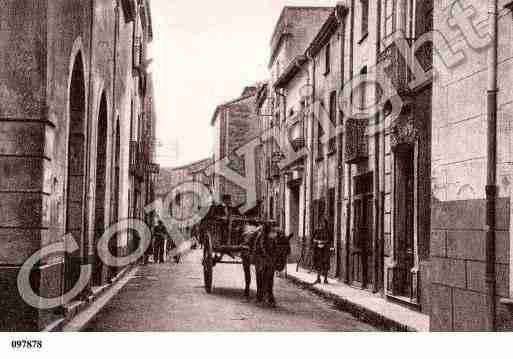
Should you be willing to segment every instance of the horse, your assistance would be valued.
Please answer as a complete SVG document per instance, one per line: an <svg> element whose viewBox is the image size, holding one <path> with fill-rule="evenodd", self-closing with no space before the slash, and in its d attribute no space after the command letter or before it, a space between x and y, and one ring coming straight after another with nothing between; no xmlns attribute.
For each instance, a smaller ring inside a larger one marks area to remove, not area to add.
<svg viewBox="0 0 513 359"><path fill-rule="evenodd" d="M290 241L293 235L286 236L281 230L270 225L263 225L256 227L249 225L245 225L244 230L243 239L249 250L245 251L241 254L245 278L245 297L249 299L250 295L251 273L251 265L255 265L256 273L257 295L256 302L263 302L272 307L276 306L276 302L273 294L274 276L276 271L283 271L286 265L288 256L291 250L290 245Z"/></svg>

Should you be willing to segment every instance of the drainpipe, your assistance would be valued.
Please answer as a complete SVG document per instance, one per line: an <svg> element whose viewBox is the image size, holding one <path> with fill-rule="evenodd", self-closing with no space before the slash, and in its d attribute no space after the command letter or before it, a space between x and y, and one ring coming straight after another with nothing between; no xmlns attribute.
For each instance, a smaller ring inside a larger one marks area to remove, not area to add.
<svg viewBox="0 0 513 359"><path fill-rule="evenodd" d="M316 61L309 51L306 56L312 64L312 82L311 86L312 92L311 96L312 100L310 107L311 112L310 117L310 132L311 136L310 141L310 147L309 180L309 185L310 189L309 198L310 208L311 210L313 205L314 189L314 164L315 158L314 154L315 142L315 126L317 123L317 119L315 118L314 107L316 99ZM310 210L309 221L309 226L310 244L312 241L312 237L314 230L314 219L311 211Z"/></svg>
<svg viewBox="0 0 513 359"><path fill-rule="evenodd" d="M306 162L303 167L302 178L303 176L303 215L302 213L303 218L302 239L302 251L304 247L306 239L305 240L306 234L306 217L307 209L306 211L307 205L307 193ZM308 133L305 129L305 125L309 122L303 117L302 121L304 121L302 125L302 129L305 142L306 147L306 141ZM305 95L305 103L302 111L306 111L309 107L308 99ZM307 80L307 87L310 86L310 73L306 70ZM304 69L298 63L296 65L300 70ZM297 272L299 269L299 262L296 270Z"/></svg>
<svg viewBox="0 0 513 359"><path fill-rule="evenodd" d="M337 193L337 205L336 209L337 217L335 222L336 226L335 234L336 242L337 268L336 276L341 277L341 267L340 258L341 245L340 241L342 234L341 230L342 220L342 212L344 197L344 154L344 135L342 131L337 131L337 184L338 188ZM340 89L343 90L344 86L345 62L344 60L345 56L345 16L341 13L343 9L347 15L347 8L337 9L336 14L337 19L340 24ZM338 123L336 124L336 128L339 126L343 127L344 123L344 119L342 115Z"/></svg>
<svg viewBox="0 0 513 359"><path fill-rule="evenodd" d="M287 98L285 94L275 89L275 94L283 99L280 105L281 105L283 116L284 117L282 123L279 123L278 129L280 133L280 139L281 143L280 142L278 147L284 148L283 143L286 139L283 136L286 130L287 112ZM277 203L281 202L280 214L279 215L280 219L280 223L283 230L285 229L286 220L285 215L285 208L286 200L285 196L286 188L286 179L284 175L280 175L278 184L281 192L280 199Z"/></svg>
<svg viewBox="0 0 513 359"><path fill-rule="evenodd" d="M381 199L380 190L380 132L376 131L374 135L374 183L373 194L374 198L373 239L374 244L373 257L374 270L373 271L373 291L377 293L380 289L381 259L381 250L382 246L380 240L380 213L381 205L380 197ZM381 1L377 1L377 18L376 41L376 60L377 60L381 51ZM380 115L379 111L375 116L375 127L379 129ZM377 92L377 86L375 86L375 96Z"/></svg>
<svg viewBox="0 0 513 359"><path fill-rule="evenodd" d="M489 0L489 19L490 32L493 42L489 49L488 56L488 79L487 102L487 172L486 199L486 273L487 298L488 302L487 330L492 331L496 331L496 294L495 241L496 219L497 177L496 164L497 166L497 94L498 90L497 81L498 53L498 0Z"/></svg>
<svg viewBox="0 0 513 359"><path fill-rule="evenodd" d="M346 264L345 283L350 285L351 279L351 244L352 200L352 165L347 163L348 191L348 200L346 210L346 223L345 244L346 254L345 258ZM355 0L351 0L350 37L349 70L349 76L352 81L354 78L354 38L355 16L354 12L355 10ZM352 104L353 98L352 91L350 100Z"/></svg>

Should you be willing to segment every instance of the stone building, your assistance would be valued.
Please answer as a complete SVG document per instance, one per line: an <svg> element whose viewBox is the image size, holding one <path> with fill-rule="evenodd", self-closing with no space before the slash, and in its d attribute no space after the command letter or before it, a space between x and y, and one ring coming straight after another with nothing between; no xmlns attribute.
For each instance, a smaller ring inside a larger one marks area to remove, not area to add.
<svg viewBox="0 0 513 359"><path fill-rule="evenodd" d="M0 56L0 95L0 288L2 305L0 311L0 328L4 330L40 330L61 315L62 310L41 310L28 305L20 296L17 286L17 276L23 263L36 252L49 245L63 243L65 234L72 234L78 245L79 250L49 256L38 263L31 277L33 290L43 297L59 297L74 287L83 264L92 264L93 273L86 290L72 301L60 303L65 312L78 301L84 300L95 288L107 284L120 269L102 265L98 258L96 244L105 229L116 221L134 215L141 218L143 206L151 200L151 168L155 118L153 107L151 79L146 70L146 49L153 36L149 0L51 0L9 0L4 2L0 18L2 37ZM129 237L121 233L111 240L111 247L116 254L125 255L133 246Z"/></svg>
<svg viewBox="0 0 513 359"><path fill-rule="evenodd" d="M170 203L169 212L175 219L184 223L196 214L200 213L200 209L203 205L201 199L204 194L205 190L211 191L212 181L212 177L207 174L212 164L212 158L207 158L190 164L175 168L162 168L158 177L155 194L156 198L162 199L164 203ZM170 197L166 200L169 195Z"/></svg>
<svg viewBox="0 0 513 359"><path fill-rule="evenodd" d="M356 87L351 100L365 115L364 119L349 115L344 119L345 207L346 226L342 231L345 235L342 252L345 257L345 281L349 284L365 288L397 302L402 303L425 313L429 313L428 292L429 285L427 271L429 258L430 188L431 179L428 175L430 166L431 80L412 82L417 74L412 74L413 61L421 63L424 72L432 68L432 59L430 43L410 48L410 39L417 39L432 29L433 1L397 1L383 0L378 2L358 1L349 15L350 30L347 68L349 79L361 78L377 82L379 86ZM377 113L369 113L364 109L380 101L385 101Z"/></svg>
<svg viewBox="0 0 513 359"><path fill-rule="evenodd" d="M305 50L311 42L328 16L332 11L332 7L285 7L276 23L270 44L269 79L264 102L260 102L264 108L259 110L261 132L266 134L262 147L262 153L265 158L263 170L264 176L264 185L268 189L262 206L268 219L274 220L290 234L294 234L292 241L292 258L296 258L300 255L302 239L310 234L308 219L310 215L311 201L309 197L311 183L305 182L309 172L307 168L312 159L304 156L280 168L279 163L285 158L284 149L289 143L289 134L291 147L299 151L306 146L306 137L309 130L308 123L302 116L307 105L303 100L303 92L308 90L304 87L311 85L309 72L307 68L298 71L298 65L305 63Z"/></svg>
<svg viewBox="0 0 513 359"><path fill-rule="evenodd" d="M512 176L511 127L513 95L510 79L512 75L513 5L512 1L466 1L461 5L435 1L434 29L451 36L435 38L435 48L452 49L444 52L442 58L435 56L434 61L438 74L433 85L432 153L432 204L430 268L431 288L431 329L437 331L513 330L511 270L512 266L511 243L511 180ZM454 28L455 21L464 21L470 10L478 34L464 33ZM450 66L458 52L464 59ZM495 32L494 19L499 30Z"/></svg>
<svg viewBox="0 0 513 359"><path fill-rule="evenodd" d="M430 159L431 83L429 79L412 87L408 81L412 75L409 71L410 46L403 58L394 40L396 34L407 34L409 38L420 37L432 29L432 1L347 1L329 9L301 50L271 69L270 93L274 93L274 117L262 116L260 121L265 124L274 121L270 127L276 134L278 149L265 152L276 179L267 196L268 206L272 209L274 196L279 196L283 218L283 226L288 234L293 233L298 240L293 245L296 258L308 252L313 231L326 219L334 250L330 275L350 285L361 288L424 312L429 313L428 290L430 199ZM432 67L431 47L421 46L414 53L426 72ZM394 95L375 113L365 113L369 106L389 94ZM284 149L289 142L297 156L284 163ZM403 106L393 121L391 108L398 98ZM350 110L360 108L361 114ZM413 134L407 131L414 125ZM287 35L291 42L295 37ZM368 86L376 82L380 86Z"/></svg>
<svg viewBox="0 0 513 359"><path fill-rule="evenodd" d="M229 160L230 162L228 167L243 176L245 176L245 161L234 153L244 145L250 142L259 136L259 129L258 118L255 111L255 101L259 84L254 85L246 87L240 97L231 101L222 104L217 107L211 120L211 125L214 130L214 138L213 161L214 163L225 160ZM216 200L231 204L233 206L238 206L246 203L246 191L234 182L227 179L226 176L220 175L216 169L213 181L213 192Z"/></svg>
<svg viewBox="0 0 513 359"><path fill-rule="evenodd" d="M283 100L266 103L262 92L258 101L260 120L264 129L275 131L278 147L263 152L272 170L269 178L274 185L262 196L268 208L274 208L274 196L282 194L283 224L286 231L306 238L295 243L304 247L320 220L327 218L333 239L332 275L351 286L361 288L429 315L432 330L512 330L510 211L510 104L508 83L513 4L509 1L489 1L497 7L496 16L483 1L448 2L389 0L374 1L352 0L336 5L306 48L272 70L267 93ZM288 141L301 155L283 167L283 149ZM479 33L463 34L464 21L471 21ZM381 102L378 112L369 112L370 105ZM334 136L323 140L324 132L335 130ZM325 118L342 127L322 125ZM333 98L338 98L339 106L333 106ZM498 32L493 30L496 17ZM301 124L306 116L308 125Z"/></svg>

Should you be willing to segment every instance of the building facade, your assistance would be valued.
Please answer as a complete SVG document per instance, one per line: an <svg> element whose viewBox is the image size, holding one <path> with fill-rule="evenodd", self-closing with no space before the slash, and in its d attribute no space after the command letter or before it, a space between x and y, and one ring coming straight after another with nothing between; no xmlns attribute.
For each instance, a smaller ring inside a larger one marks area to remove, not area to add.
<svg viewBox="0 0 513 359"><path fill-rule="evenodd" d="M246 144L259 137L259 125L255 110L255 101L259 84L246 87L240 97L229 102L222 104L217 107L211 120L211 125L214 130L214 138L213 161L214 167L219 166L220 161L229 161L228 167L237 173L244 177L245 175L245 165L244 158L237 156L235 152ZM235 206L240 206L246 202L246 192L243 188L232 181L227 180L226 176L218 174L216 169L213 179L213 191L216 201L221 202Z"/></svg>
<svg viewBox="0 0 513 359"><path fill-rule="evenodd" d="M272 68L268 92L275 93L274 117L262 116L260 120L268 131L273 131L279 150L264 151L270 164L271 173L266 208L273 208L277 196L282 226L288 234L295 234L293 257L301 258L301 265L310 266L312 232L322 224L327 225L332 244L331 275L346 283L426 313L430 313L429 298L430 195L431 185L430 171L431 141L430 135L432 86L430 79L411 86L414 75L409 71L412 51L425 72L432 68L431 46L405 47L397 38L418 38L432 30L433 6L429 1L355 1L340 4L325 12L315 31L299 52ZM386 96L391 98L372 114L366 110ZM291 145L296 155L284 162L283 149ZM396 114L391 109L399 101L402 110ZM313 27L307 15L304 21ZM288 31L287 39L295 41Z"/></svg>
<svg viewBox="0 0 513 359"><path fill-rule="evenodd" d="M268 208L274 208L274 196L283 195L283 228L299 238L302 227L305 239L297 242L295 255L301 257L303 266L311 264L302 256L319 221L327 220L334 250L331 275L346 283L429 315L432 331L512 330L510 211L510 93L508 85L513 4L509 1L482 1L448 2L388 0L375 1L353 0L336 5L304 52L299 52L280 69L277 77L271 76L268 90L283 99L275 117L261 116L261 123L275 121L272 131L277 131L281 150L287 140L298 153L305 147L306 151L285 166L277 166L284 160L275 150L263 151L274 170L275 189L262 196ZM334 130L334 134L324 139L325 132ZM379 111L368 111L376 103ZM309 125L300 124L306 116Z"/></svg>
<svg viewBox="0 0 513 359"><path fill-rule="evenodd" d="M151 80L146 70L146 48L153 36L149 1L121 0L59 0L49 1L18 0L5 2L0 18L2 29L1 73L0 140L0 264L0 288L3 306L0 310L0 328L7 330L40 330L60 315L59 311L38 309L26 304L17 288L17 276L23 263L36 252L49 245L63 243L66 234L72 234L79 249L50 256L39 262L31 275L32 289L42 297L54 298L68 292L75 284L83 264L92 264L93 272L86 290L71 301L86 298L94 287L105 285L117 274L120 268L108 267L99 262L96 245L104 230L111 224L133 215L142 217L142 208L151 198L151 177L147 171L151 162L155 117L153 106ZM131 247L131 238L120 234L110 241L114 253L121 255L127 254ZM65 312L70 303L63 301L61 305ZM132 165L137 154L138 169Z"/></svg>
<svg viewBox="0 0 513 359"><path fill-rule="evenodd" d="M188 227L187 221L196 215L201 213L201 210L205 205L206 196L211 195L212 177L208 175L209 169L212 165L212 158L207 158L187 165L175 168L162 168L157 181L155 195L165 203L169 203L169 212L175 219L181 223L181 229L184 230Z"/></svg>
<svg viewBox="0 0 513 359"><path fill-rule="evenodd" d="M276 221L293 239L292 260L310 268L312 232L324 222L332 239L331 276L347 284L429 316L432 331L512 330L512 315L511 194L511 92L508 80L510 75L513 1L347 0L331 8L284 8L272 37L268 81L258 88L254 103L261 139L257 160L259 169L257 188L261 216Z"/></svg>
<svg viewBox="0 0 513 359"><path fill-rule="evenodd" d="M306 181L310 173L308 164L312 161L311 157L302 155L284 167L279 165L287 156L287 151L291 149L299 152L307 146L307 137L310 130L307 120L304 116L307 105L305 94L311 86L311 75L307 67L302 70L301 65L305 63L305 51L332 10L330 7L284 7L276 25L270 42L269 77L265 104L266 110L260 110L261 133L265 134L262 144L265 159L264 168L267 193L263 206L268 219L275 221L290 234L294 234L292 241L292 258L297 258L300 254L302 244L310 232L310 225L308 221L310 217L311 200L309 196L311 184Z"/></svg>

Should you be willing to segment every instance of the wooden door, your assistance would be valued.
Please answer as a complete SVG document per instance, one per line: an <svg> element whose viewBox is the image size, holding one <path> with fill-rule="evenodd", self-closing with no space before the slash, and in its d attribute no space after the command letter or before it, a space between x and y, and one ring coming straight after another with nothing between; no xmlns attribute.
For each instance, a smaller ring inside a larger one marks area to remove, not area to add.
<svg viewBox="0 0 513 359"><path fill-rule="evenodd" d="M372 195L366 194L356 196L353 205L354 221L352 254L353 284L360 287L366 287L372 284L373 259L372 252L372 234L373 212L373 199Z"/></svg>

